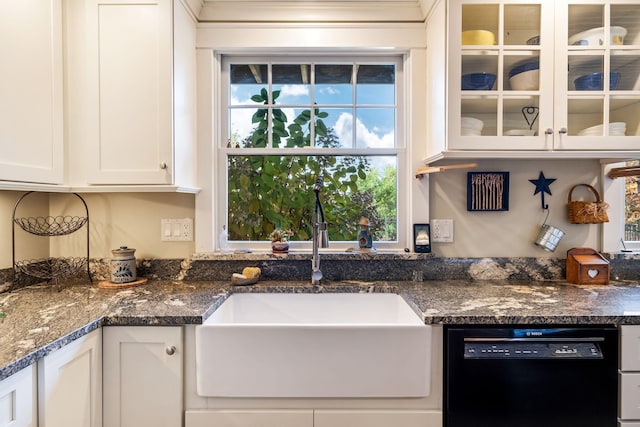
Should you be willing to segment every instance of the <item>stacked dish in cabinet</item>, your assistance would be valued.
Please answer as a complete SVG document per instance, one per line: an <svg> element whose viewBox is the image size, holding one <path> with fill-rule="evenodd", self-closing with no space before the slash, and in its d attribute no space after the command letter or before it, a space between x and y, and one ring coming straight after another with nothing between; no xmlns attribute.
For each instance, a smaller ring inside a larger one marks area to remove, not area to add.
<svg viewBox="0 0 640 427"><path fill-rule="evenodd" d="M449 85L449 136L446 148L453 150L553 150L636 151L640 149L640 141L633 137L640 136L640 1L536 2L452 0L450 6L449 79L455 84ZM606 144L594 137L609 137ZM482 127L469 125L482 122Z"/></svg>

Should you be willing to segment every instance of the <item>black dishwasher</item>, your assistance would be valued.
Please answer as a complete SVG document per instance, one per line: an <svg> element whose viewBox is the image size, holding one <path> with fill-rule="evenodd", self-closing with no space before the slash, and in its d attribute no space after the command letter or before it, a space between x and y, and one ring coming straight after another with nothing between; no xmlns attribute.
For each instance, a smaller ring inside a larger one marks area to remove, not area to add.
<svg viewBox="0 0 640 427"><path fill-rule="evenodd" d="M618 330L613 326L547 326L541 327L521 326L445 326L444 419L444 427L617 427L617 404Z"/></svg>

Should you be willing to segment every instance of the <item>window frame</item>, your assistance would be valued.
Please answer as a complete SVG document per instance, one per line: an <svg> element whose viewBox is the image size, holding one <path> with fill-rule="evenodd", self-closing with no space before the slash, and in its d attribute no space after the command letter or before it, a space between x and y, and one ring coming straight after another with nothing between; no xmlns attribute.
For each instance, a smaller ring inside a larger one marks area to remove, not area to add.
<svg viewBox="0 0 640 427"><path fill-rule="evenodd" d="M404 68L406 59L404 54L396 52L374 55L369 52L348 52L340 51L332 55L325 52L318 54L246 53L219 54L218 62L217 82L213 82L219 89L219 95L216 100L218 114L216 116L219 127L212 141L214 154L215 178L217 182L216 201L218 208L214 214L214 222L217 226L218 233L214 233L214 247L219 252L220 246L217 236L227 223L228 209L227 195L228 191L227 172L228 156L240 153L244 155L333 155L337 156L354 155L370 156L393 155L397 159L396 188L397 220L397 230L396 241L388 242L374 241L374 249L396 251L407 247L405 228L409 227L407 209L401 209L402 206L409 206L408 189L402 173L409 167L407 139L409 135L406 104L408 81ZM396 68L396 99L395 136L396 146L392 148L323 148L314 147L296 148L228 148L230 87L229 74L229 63L271 63L294 64L314 63L329 64L343 64L350 63L393 63ZM228 241L231 250L246 249L258 251L270 251L270 241ZM343 251L358 247L357 240L351 241L330 242L330 248L320 250L324 252ZM309 252L313 249L311 241L291 241L290 252ZM309 202L311 206L314 202L313 193L310 191ZM325 210L331 207L324 206Z"/></svg>
<svg viewBox="0 0 640 427"><path fill-rule="evenodd" d="M626 178L609 178L608 174L611 169L625 166L625 162L607 163L605 161L602 167L603 185L603 198L609 205L608 214L609 222L603 224L603 251L613 253L621 252L625 248L635 253L640 253L640 241L628 241L624 240L624 248L621 241L625 235L625 207L626 203L625 188Z"/></svg>

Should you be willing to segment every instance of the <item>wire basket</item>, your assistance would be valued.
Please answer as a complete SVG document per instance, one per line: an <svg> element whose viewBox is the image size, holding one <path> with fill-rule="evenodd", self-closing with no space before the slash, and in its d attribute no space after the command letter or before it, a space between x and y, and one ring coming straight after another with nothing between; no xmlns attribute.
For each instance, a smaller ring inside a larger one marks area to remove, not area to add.
<svg viewBox="0 0 640 427"><path fill-rule="evenodd" d="M45 280L70 278L81 272L87 265L87 258L81 257L63 257L57 258L34 259L15 262L15 269L30 276Z"/></svg>
<svg viewBox="0 0 640 427"><path fill-rule="evenodd" d="M20 226L25 231L29 233L41 236L58 236L70 234L76 231L87 223L88 217L70 216L48 216L46 217L35 217L15 218L14 222Z"/></svg>

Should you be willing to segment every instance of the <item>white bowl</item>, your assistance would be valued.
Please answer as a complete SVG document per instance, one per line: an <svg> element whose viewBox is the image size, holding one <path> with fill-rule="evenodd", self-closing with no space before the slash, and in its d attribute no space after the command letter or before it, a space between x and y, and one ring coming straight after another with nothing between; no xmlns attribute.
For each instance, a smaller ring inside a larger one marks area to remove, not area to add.
<svg viewBox="0 0 640 427"><path fill-rule="evenodd" d="M461 117L461 128L463 129L476 130L480 133L483 128L484 124L483 121L472 117L463 117L465 116Z"/></svg>
<svg viewBox="0 0 640 427"><path fill-rule="evenodd" d="M592 46L600 46L604 45L605 38L604 35L604 27L598 27L574 35L569 38L568 43L569 45ZM622 45L627 32L626 28L617 26L612 26L610 29L610 45Z"/></svg>
<svg viewBox="0 0 640 427"><path fill-rule="evenodd" d="M534 136L536 132L536 130L524 129L511 129L504 132L505 137L506 136Z"/></svg>
<svg viewBox="0 0 640 427"><path fill-rule="evenodd" d="M523 91L532 90L538 90L539 86L539 69L534 69L513 75L509 80L512 90L519 90Z"/></svg>
<svg viewBox="0 0 640 427"><path fill-rule="evenodd" d="M479 130L472 129L466 128L461 128L461 136L481 136L481 131Z"/></svg>

